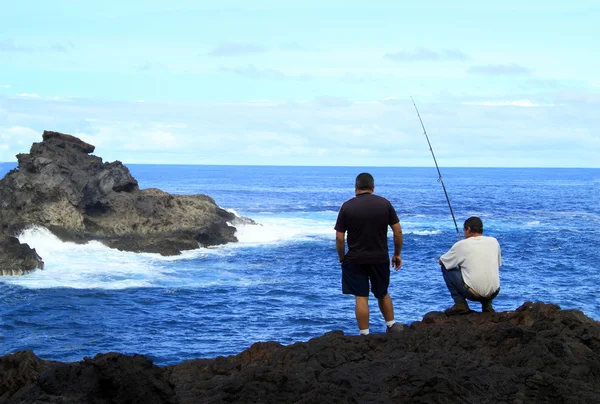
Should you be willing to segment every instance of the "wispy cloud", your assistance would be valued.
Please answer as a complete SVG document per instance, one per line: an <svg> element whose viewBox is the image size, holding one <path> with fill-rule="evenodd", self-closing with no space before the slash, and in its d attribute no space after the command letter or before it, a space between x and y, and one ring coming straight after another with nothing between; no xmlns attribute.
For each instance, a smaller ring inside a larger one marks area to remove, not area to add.
<svg viewBox="0 0 600 404"><path fill-rule="evenodd" d="M19 44L11 39L7 39L3 40L0 40L0 52L20 52L25 53L46 52L67 53L71 50L76 48L71 42L65 44L57 43L53 43L49 45L35 45L37 46L25 45Z"/></svg>
<svg viewBox="0 0 600 404"><path fill-rule="evenodd" d="M136 67L136 70L143 72L154 70L162 69L166 66L164 64L155 62L146 61Z"/></svg>
<svg viewBox="0 0 600 404"><path fill-rule="evenodd" d="M347 107L353 104L352 103L351 101L345 98L339 97L318 97L315 102L319 105L327 107Z"/></svg>
<svg viewBox="0 0 600 404"><path fill-rule="evenodd" d="M532 73L532 70L526 67L515 64L509 65L490 65L472 66L466 71L470 74L482 75L497 76L507 76L524 75L528 75Z"/></svg>
<svg viewBox="0 0 600 404"><path fill-rule="evenodd" d="M388 96L381 100L382 103L390 105L397 105L402 103L402 101L395 96Z"/></svg>
<svg viewBox="0 0 600 404"><path fill-rule="evenodd" d="M570 103L582 103L590 105L596 105L600 104L600 93L596 93L582 90L565 90L558 93L557 97L560 101Z"/></svg>
<svg viewBox="0 0 600 404"><path fill-rule="evenodd" d="M284 42L279 45L279 49L285 51L308 52L309 51L308 49L295 42Z"/></svg>
<svg viewBox="0 0 600 404"><path fill-rule="evenodd" d="M66 98L63 103L14 97L0 109L0 135L7 134L0 142L10 147L0 150L0 161L14 161L15 154L25 152L33 141L39 141L43 129L56 130L75 135L96 146L97 154L107 161L119 160L128 163L251 164L300 165L347 165L349 161L360 166L399 165L431 165L430 156L411 102L391 96L354 103L352 99L332 96L313 98L309 101L284 102L265 99L252 102L157 103L152 101L141 103L130 103ZM419 109L426 120L427 130L435 138L436 150L444 151L439 157L445 166L459 166L468 160L474 166L582 166L597 167L598 140L593 131L597 121L597 105L580 102L564 103L558 97L555 106L548 107L549 97L555 97L546 93L536 97L499 98L471 98L469 102L428 103L419 100ZM542 143L545 149L554 148L557 153L544 157L538 154ZM574 98L585 98L594 94L564 94ZM25 143L18 144L20 132L28 134ZM470 152L466 154L462 144L470 144ZM473 161L473 151L479 156ZM553 109L550 114L544 107Z"/></svg>
<svg viewBox="0 0 600 404"><path fill-rule="evenodd" d="M32 47L25 46L16 44L13 40L9 40L8 39L4 40L0 40L0 51L5 52L30 52L34 50Z"/></svg>
<svg viewBox="0 0 600 404"><path fill-rule="evenodd" d="M217 57L238 56L243 55L263 53L267 51L267 48L261 45L252 43L241 43L232 42L228 43L224 43L219 45L210 51L209 55Z"/></svg>
<svg viewBox="0 0 600 404"><path fill-rule="evenodd" d="M407 51L405 50L393 53L387 53L382 57L397 62L407 62L430 61L461 61L468 60L470 57L460 50L448 49L444 49L439 51L423 48L418 48L412 51Z"/></svg>
<svg viewBox="0 0 600 404"><path fill-rule="evenodd" d="M11 88L11 85L7 84L0 84L0 88L3 88L7 89Z"/></svg>
<svg viewBox="0 0 600 404"><path fill-rule="evenodd" d="M12 126L8 127L0 125L0 161L14 161L16 154L26 152L30 147L32 143L41 140L41 136L40 132L25 126Z"/></svg>
<svg viewBox="0 0 600 404"><path fill-rule="evenodd" d="M218 69L222 72L233 73L243 77L255 79L273 79L280 80L286 78L285 74L278 70L267 68L258 68L253 65L250 65L242 67L221 67Z"/></svg>
<svg viewBox="0 0 600 404"><path fill-rule="evenodd" d="M72 50L76 48L75 47L71 42L69 42L65 44L58 43L54 43L45 48L51 51L62 53L68 53Z"/></svg>
<svg viewBox="0 0 600 404"><path fill-rule="evenodd" d="M34 98L38 99L43 98L39 95L34 93L21 93L16 95L23 98Z"/></svg>
<svg viewBox="0 0 600 404"><path fill-rule="evenodd" d="M50 97L42 96L36 93L18 93L20 94L16 94L16 97L24 99L36 100L51 101L63 101L67 100L67 98L61 97Z"/></svg>
<svg viewBox="0 0 600 404"><path fill-rule="evenodd" d="M470 105L493 106L498 106L502 107L504 106L527 107L541 107L554 106L554 104L541 104L535 103L529 100L515 100L513 101L493 101L471 102L463 102L462 105Z"/></svg>

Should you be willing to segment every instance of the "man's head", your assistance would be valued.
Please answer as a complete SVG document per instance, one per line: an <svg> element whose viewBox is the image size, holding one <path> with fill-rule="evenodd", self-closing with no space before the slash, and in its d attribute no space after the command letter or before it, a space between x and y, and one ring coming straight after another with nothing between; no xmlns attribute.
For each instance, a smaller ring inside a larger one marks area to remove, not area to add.
<svg viewBox="0 0 600 404"><path fill-rule="evenodd" d="M372 175L368 173L361 173L356 177L355 186L355 190L358 191L373 191L374 189L374 179Z"/></svg>
<svg viewBox="0 0 600 404"><path fill-rule="evenodd" d="M467 238L475 234L483 234L483 224L481 219L473 216L473 217L468 218L464 223L463 227L465 235Z"/></svg>

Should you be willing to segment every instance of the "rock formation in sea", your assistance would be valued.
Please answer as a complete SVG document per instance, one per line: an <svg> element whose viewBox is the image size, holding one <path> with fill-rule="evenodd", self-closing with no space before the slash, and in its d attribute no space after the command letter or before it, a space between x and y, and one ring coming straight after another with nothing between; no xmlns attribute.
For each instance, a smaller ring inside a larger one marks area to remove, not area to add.
<svg viewBox="0 0 600 404"><path fill-rule="evenodd" d="M92 240L97 240L110 247L130 251L159 253L165 255L175 255L184 250L236 241L234 223L240 218L216 205L215 201L207 195L172 195L157 189L140 189L137 181L120 161L103 162L101 158L91 154L95 147L73 136L56 132L45 131L42 137L43 141L32 145L29 154L17 154L18 167L8 173L0 182L0 232L7 236L14 236L27 227L34 225L46 227L62 240L82 243ZM42 266L41 260L34 265L23 265L21 273Z"/></svg>
<svg viewBox="0 0 600 404"><path fill-rule="evenodd" d="M259 342L235 356L193 360L170 366L156 366L145 356L105 353L72 364L39 359L32 351L20 351L0 358L0 403L191 403L515 403L600 403L600 323L575 310L564 310L552 304L526 302L515 311L470 314L450 317L438 312L429 313L399 334L373 334L366 336L346 336L340 331L332 331L320 337L286 346L273 342Z"/></svg>
<svg viewBox="0 0 600 404"><path fill-rule="evenodd" d="M34 249L30 248L26 243L20 243L17 238L0 233L0 275L22 275L34 269L43 269L44 264L41 258Z"/></svg>

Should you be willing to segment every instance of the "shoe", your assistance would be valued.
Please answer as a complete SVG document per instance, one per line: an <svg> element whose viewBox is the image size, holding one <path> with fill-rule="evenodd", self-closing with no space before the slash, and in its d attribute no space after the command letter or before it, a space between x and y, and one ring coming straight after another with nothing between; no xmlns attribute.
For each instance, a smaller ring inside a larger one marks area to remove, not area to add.
<svg viewBox="0 0 600 404"><path fill-rule="evenodd" d="M445 310L444 313L449 316L453 315L457 315L466 314L470 313L471 311L466 301L460 301L455 303L452 307Z"/></svg>
<svg viewBox="0 0 600 404"><path fill-rule="evenodd" d="M403 325L397 322L392 325L393 326L387 327L386 328L386 333L397 333L402 332L404 328Z"/></svg>
<svg viewBox="0 0 600 404"><path fill-rule="evenodd" d="M482 312L494 313L495 311L493 308L491 299L490 301L482 302Z"/></svg>

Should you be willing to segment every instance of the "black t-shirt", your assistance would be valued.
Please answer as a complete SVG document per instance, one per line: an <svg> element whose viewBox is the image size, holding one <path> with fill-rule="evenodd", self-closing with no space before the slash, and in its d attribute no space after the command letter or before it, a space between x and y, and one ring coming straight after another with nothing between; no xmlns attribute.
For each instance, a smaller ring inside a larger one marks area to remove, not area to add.
<svg viewBox="0 0 600 404"><path fill-rule="evenodd" d="M398 223L399 219L394 208L388 200L380 196L368 193L358 195L344 203L339 212L335 227L335 231L347 232L348 251L344 257L354 263L380 263L389 262L387 238L388 226Z"/></svg>

